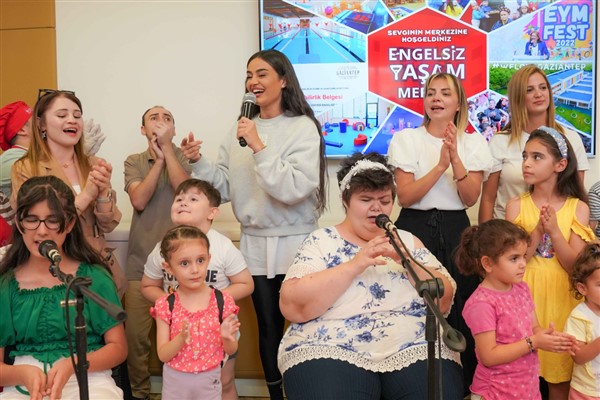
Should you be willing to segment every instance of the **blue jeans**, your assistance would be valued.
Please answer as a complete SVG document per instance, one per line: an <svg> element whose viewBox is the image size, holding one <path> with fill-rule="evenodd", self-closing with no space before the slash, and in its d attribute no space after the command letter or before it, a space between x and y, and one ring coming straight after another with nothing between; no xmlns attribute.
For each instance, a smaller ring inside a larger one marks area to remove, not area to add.
<svg viewBox="0 0 600 400"><path fill-rule="evenodd" d="M289 400L320 400L324 399L333 400L423 400L427 399L427 361L418 361L398 371L379 373L365 370L344 361L329 359L316 359L301 363L284 372L283 381L286 395ZM442 360L443 400L463 400L462 373L461 366L452 361Z"/></svg>

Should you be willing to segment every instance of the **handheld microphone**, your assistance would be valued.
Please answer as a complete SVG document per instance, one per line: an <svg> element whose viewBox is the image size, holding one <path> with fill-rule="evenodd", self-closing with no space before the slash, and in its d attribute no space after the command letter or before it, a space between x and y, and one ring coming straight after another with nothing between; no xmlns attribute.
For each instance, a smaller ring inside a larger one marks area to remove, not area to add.
<svg viewBox="0 0 600 400"><path fill-rule="evenodd" d="M256 103L256 98L255 94L251 92L246 92L243 97L242 110L242 116L251 119L252 117L252 111L253 107ZM247 147L247 142L243 137L239 139L239 145L242 147Z"/></svg>
<svg viewBox="0 0 600 400"><path fill-rule="evenodd" d="M393 232L396 228L387 215L383 214L379 214L376 218L376 225L380 228L384 229L389 232Z"/></svg>
<svg viewBox="0 0 600 400"><path fill-rule="evenodd" d="M54 264L60 263L63 260L59 252L57 245L54 241L50 240L46 240L39 244L38 249L41 255L45 257Z"/></svg>

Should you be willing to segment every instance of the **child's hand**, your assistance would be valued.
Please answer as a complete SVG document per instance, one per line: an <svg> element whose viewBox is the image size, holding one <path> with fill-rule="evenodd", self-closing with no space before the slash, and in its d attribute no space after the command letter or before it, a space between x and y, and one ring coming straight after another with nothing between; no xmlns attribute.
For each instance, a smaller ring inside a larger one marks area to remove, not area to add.
<svg viewBox="0 0 600 400"><path fill-rule="evenodd" d="M220 330L222 340L225 341L235 342L237 340L236 337L238 331L239 333L240 322L235 314L231 314L224 319L221 325Z"/></svg>
<svg viewBox="0 0 600 400"><path fill-rule="evenodd" d="M578 342L576 342L571 348L569 351L569 354L573 357L575 357L577 354L581 349L581 348ZM600 338L600 337L598 338L599 340Z"/></svg>
<svg viewBox="0 0 600 400"><path fill-rule="evenodd" d="M558 229L558 224L556 214L556 212L553 207L548 204L544 204L541 209L539 221L540 221L543 227L544 232L550 234Z"/></svg>
<svg viewBox="0 0 600 400"><path fill-rule="evenodd" d="M540 330L532 337L532 341L536 349L541 349L546 351L558 353L563 352L571 352L573 347L576 346L576 341L574 337L568 334L562 332L556 331L552 322L551 322L548 329L544 329Z"/></svg>
<svg viewBox="0 0 600 400"><path fill-rule="evenodd" d="M47 378L43 370L38 367L30 365L19 365L14 367L20 371L20 375L24 378L23 384L26 388L30 395L30 399L35 400L41 400L45 396L50 395L50 390L46 389L47 382Z"/></svg>
<svg viewBox="0 0 600 400"><path fill-rule="evenodd" d="M61 398L63 388L74 372L72 363L69 358L65 358L60 360L53 364L52 368L48 371L47 380L47 389L50 393L50 399L52 400Z"/></svg>
<svg viewBox="0 0 600 400"><path fill-rule="evenodd" d="M190 325L189 321L185 320L182 325L182 329L180 333L178 335L185 344L190 344L190 335L189 333L190 329Z"/></svg>

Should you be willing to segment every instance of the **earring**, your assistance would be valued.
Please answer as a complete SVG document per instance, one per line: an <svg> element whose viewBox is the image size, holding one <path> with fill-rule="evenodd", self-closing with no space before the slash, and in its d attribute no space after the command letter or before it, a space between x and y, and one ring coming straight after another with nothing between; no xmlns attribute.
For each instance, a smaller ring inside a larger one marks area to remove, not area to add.
<svg viewBox="0 0 600 400"><path fill-rule="evenodd" d="M42 139L46 139L47 135L46 131L44 131L46 130L42 131Z"/></svg>

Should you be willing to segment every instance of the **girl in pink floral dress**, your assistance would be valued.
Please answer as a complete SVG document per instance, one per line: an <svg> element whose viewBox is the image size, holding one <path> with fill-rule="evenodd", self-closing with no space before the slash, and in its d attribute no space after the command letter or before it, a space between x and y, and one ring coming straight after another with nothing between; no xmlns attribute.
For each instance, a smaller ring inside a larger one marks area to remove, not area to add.
<svg viewBox="0 0 600 400"><path fill-rule="evenodd" d="M174 275L179 283L179 288L169 300L169 294L157 300L155 306L151 311L157 322L157 348L159 359L164 362L163 369L163 377L162 400L171 400L190 399L221 400L220 366L225 354L233 354L238 348L237 335L240 324L236 317L239 309L230 295L226 293L221 293L223 302L219 307L215 290L205 284L206 273L210 259L208 238L197 228L186 226L179 226L168 231L161 244L161 254L165 260L163 267L167 273Z"/></svg>

